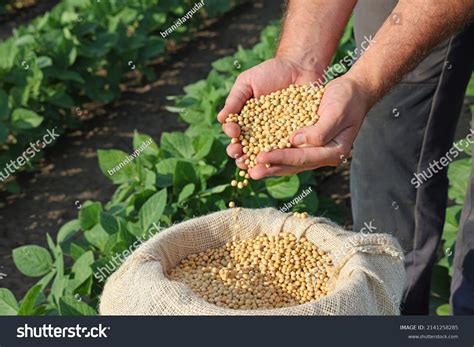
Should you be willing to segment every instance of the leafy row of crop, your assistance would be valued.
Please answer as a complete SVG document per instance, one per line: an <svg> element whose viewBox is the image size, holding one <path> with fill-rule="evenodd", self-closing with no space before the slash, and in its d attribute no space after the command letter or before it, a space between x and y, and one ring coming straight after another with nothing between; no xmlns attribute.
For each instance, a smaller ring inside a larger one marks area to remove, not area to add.
<svg viewBox="0 0 474 347"><path fill-rule="evenodd" d="M444 228L442 236L442 256L437 263L434 268L432 279L432 305L435 312L440 315L448 315L450 311L449 299L450 295L450 285L453 273L453 262L455 251L455 244L459 228L461 213L464 206L467 190L472 168L472 147L465 141L463 150L469 157L457 160L451 163L448 170L449 186L448 197L454 203L447 208ZM468 102L472 102L470 106L471 113L474 113L474 73L470 81L467 92L467 98ZM463 145L460 141L458 147Z"/></svg>
<svg viewBox="0 0 474 347"><path fill-rule="evenodd" d="M69 127L76 127L80 124L77 109L88 103L94 102L107 103L119 98L121 93L120 85L131 71L137 69L149 79L154 79L154 70L146 63L166 53L168 40L178 41L190 36L193 29L201 25L204 19L217 16L244 0L206 0L202 8L169 35L161 34L194 6L197 1L191 0L63 0L52 11L42 16L29 25L17 29L12 37L0 44L0 169L4 168L7 163L21 155L30 142L36 141L49 129L56 128L60 134ZM33 161L41 158L39 153Z"/></svg>
<svg viewBox="0 0 474 347"><path fill-rule="evenodd" d="M251 49L239 49L234 56L216 61L207 79L185 87L185 97L176 98L176 109L186 108L180 115L190 126L186 132L163 133L159 145L154 142L144 148L142 144L150 143L150 138L146 135L135 133L133 140L134 149L142 148L142 153L116 173L111 174L114 167L127 160L128 154L119 150L98 150L100 168L118 187L112 198L105 206L98 202L87 201L80 210L78 218L67 223L60 229L55 240L47 234L48 249L33 245L22 246L13 251L13 259L18 269L27 276L40 278L37 284L31 288L20 303L8 289L0 288L0 314L43 315L91 315L97 313L96 308L105 278L119 265L119 261L143 241L159 230L177 222L214 211L225 209L228 201L232 199L247 207L280 206L311 185L315 185L311 172L290 177L274 178L253 182L245 189L237 191L228 184L237 171L234 162L226 156L225 146L228 142L215 118L238 72L234 61L238 61L241 69L248 68L272 56L278 33L278 25L271 25L262 32L261 42ZM322 213L317 195L311 193L294 209Z"/></svg>

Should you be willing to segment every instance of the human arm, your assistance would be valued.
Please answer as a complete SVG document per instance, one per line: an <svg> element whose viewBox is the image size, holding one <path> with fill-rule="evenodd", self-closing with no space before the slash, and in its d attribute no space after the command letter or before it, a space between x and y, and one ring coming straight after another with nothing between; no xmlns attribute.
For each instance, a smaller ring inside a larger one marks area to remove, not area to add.
<svg viewBox="0 0 474 347"><path fill-rule="evenodd" d="M301 147L273 151L268 153L262 153L256 158L260 164L271 163L272 167L268 169L263 165L258 165L250 171L251 176L256 179L273 175L287 175L327 165L338 165L350 152L352 144L369 109L408 72L414 68L436 45L454 33L474 18L474 0L460 0L456 1L442 0L434 2L427 0L401 0L392 12L401 17L401 26L387 20L378 31L371 46L345 75L329 83L327 87L318 112L320 119L316 125L301 129L293 134L291 140L294 147Z"/></svg>
<svg viewBox="0 0 474 347"><path fill-rule="evenodd" d="M288 2L280 43L274 58L264 62L240 74L237 79L225 103L224 108L218 113L218 119L223 125L224 132L231 137L239 137L240 129L236 123L223 123L228 114L240 112L246 101L252 97L268 94L274 91L285 88L292 84L304 84L318 80L323 74L325 67L329 64L355 4L356 0L293 0ZM242 157L242 146L237 143L228 145L227 152L232 158ZM242 163L237 164L242 167ZM327 25L328 21L331 25Z"/></svg>

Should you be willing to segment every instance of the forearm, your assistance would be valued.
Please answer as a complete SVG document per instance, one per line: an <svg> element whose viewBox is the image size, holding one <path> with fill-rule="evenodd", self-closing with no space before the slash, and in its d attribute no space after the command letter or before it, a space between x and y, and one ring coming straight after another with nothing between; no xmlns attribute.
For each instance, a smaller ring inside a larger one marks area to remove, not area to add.
<svg viewBox="0 0 474 347"><path fill-rule="evenodd" d="M346 75L361 84L368 95L370 105L374 104L389 90L402 79L404 75L410 71L438 44L461 28L465 24L474 19L474 0L401 0L391 14L399 17L400 23L396 24L390 20L386 21L376 34L373 45L362 56Z"/></svg>
<svg viewBox="0 0 474 347"><path fill-rule="evenodd" d="M302 68L308 70L314 70L321 73L330 63L344 29L357 0L290 0L287 7L281 39L276 55L287 58Z"/></svg>

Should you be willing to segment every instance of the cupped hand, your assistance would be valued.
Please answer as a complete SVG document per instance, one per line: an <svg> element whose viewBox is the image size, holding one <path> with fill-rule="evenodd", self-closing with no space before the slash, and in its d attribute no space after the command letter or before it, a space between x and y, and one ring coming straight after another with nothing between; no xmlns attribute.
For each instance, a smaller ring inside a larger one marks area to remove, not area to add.
<svg viewBox="0 0 474 347"><path fill-rule="evenodd" d="M343 76L330 82L326 87L318 112L319 120L315 125L302 128L293 133L290 139L293 147L291 148L274 150L269 152L262 152L258 154L257 159L258 164L249 170L250 175L254 180L269 176L283 176L295 174L303 171L315 169L324 166L337 166L350 155L351 148L365 116L370 106L370 98L364 91L363 86L349 77ZM234 135L239 135L236 130L232 129ZM271 164L268 169L265 164Z"/></svg>
<svg viewBox="0 0 474 347"><path fill-rule="evenodd" d="M305 84L316 81L322 76L315 70L310 70L304 69L291 61L282 57L275 57L241 73L236 80L227 98L223 109L219 112L218 117L219 122L223 123L223 130L230 138L238 138L240 134L240 126L236 123L224 123L227 116L232 113L239 113L245 104L247 100L253 97L258 97L282 89L286 88L291 84ZM237 160L236 163L241 169L247 169L244 163L245 155L243 157L242 146L238 143L228 145L227 150L228 155Z"/></svg>

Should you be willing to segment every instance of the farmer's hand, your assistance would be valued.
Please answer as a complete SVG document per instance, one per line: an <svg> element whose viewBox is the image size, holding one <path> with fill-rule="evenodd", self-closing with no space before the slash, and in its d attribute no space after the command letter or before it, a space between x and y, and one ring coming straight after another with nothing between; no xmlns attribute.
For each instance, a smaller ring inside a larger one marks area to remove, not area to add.
<svg viewBox="0 0 474 347"><path fill-rule="evenodd" d="M238 77L226 100L224 108L219 112L218 117L219 122L223 123L224 132L231 138L237 138L240 134L240 128L237 123L224 123L227 116L232 113L239 113L248 99L271 93L274 91L286 88L291 84L305 84L316 81L321 77L321 74L315 71L317 69L309 70L305 69L285 58L280 56L266 61L252 68L241 73ZM235 159L242 158L242 146L238 143L234 144L230 144L227 148L228 155ZM242 163L238 162L237 165L243 168Z"/></svg>
<svg viewBox="0 0 474 347"><path fill-rule="evenodd" d="M267 176L281 176L295 174L307 170L311 170L323 166L338 166L350 153L352 145L371 103L370 94L365 94L363 85L351 78L343 76L332 81L327 85L318 112L320 119L314 126L305 127L295 132L290 138L293 148L275 150L268 152L261 152L257 157L258 164L248 172L253 179L260 179ZM267 163L271 164L270 168L265 167ZM243 167L240 162L239 166Z"/></svg>

